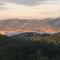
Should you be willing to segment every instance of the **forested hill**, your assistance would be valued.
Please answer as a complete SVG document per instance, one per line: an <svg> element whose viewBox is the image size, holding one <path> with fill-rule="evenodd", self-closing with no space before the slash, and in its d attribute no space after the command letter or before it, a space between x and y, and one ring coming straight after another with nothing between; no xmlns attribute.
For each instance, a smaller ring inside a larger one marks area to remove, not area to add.
<svg viewBox="0 0 60 60"><path fill-rule="evenodd" d="M9 41L10 43L12 43L12 41L15 41L13 43L16 43L17 45L19 42L21 43L22 42L23 45L23 42L26 42L26 41L40 41L40 42L44 42L45 41L46 43L54 43L54 44L60 43L60 32L59 33L55 33L55 34L42 33L42 34L36 32L25 32L25 33L22 33L17 35L13 35L13 36L6 36L6 35L2 35L0 34L0 42L8 42ZM17 42L18 42L18 43Z"/></svg>
<svg viewBox="0 0 60 60"><path fill-rule="evenodd" d="M60 60L60 33L50 34L46 34L48 33L41 34L34 32L24 32L26 33L22 33L17 35L10 36L0 35L0 60Z"/></svg>

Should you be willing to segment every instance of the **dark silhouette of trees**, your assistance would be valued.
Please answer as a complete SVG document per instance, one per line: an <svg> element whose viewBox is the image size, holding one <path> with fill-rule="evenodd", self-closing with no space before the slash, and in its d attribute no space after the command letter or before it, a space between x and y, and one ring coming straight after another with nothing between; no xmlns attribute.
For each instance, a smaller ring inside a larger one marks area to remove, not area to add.
<svg viewBox="0 0 60 60"><path fill-rule="evenodd" d="M40 35L36 33L30 33L32 34L28 33L24 33L19 35L14 36L10 36L0 35L0 60L60 60L60 34L55 34L47 35L49 34Z"/></svg>

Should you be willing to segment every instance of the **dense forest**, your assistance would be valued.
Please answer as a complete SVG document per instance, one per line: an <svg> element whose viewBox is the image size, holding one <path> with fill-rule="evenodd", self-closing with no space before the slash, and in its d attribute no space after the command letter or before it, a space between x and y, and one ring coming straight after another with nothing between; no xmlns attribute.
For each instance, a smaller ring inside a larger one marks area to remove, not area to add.
<svg viewBox="0 0 60 60"><path fill-rule="evenodd" d="M41 34L34 32L24 32L26 33L22 33L17 35L10 36L0 35L0 60L60 60L60 33L50 34L46 34L48 33Z"/></svg>

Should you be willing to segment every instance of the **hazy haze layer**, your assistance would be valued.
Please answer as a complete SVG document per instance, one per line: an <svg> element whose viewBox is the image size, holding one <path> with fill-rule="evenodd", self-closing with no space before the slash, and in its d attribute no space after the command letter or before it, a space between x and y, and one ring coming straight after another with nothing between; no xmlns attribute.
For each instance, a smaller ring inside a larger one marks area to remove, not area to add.
<svg viewBox="0 0 60 60"><path fill-rule="evenodd" d="M60 0L0 0L0 19L4 18L2 19L7 18L40 18L38 19L42 18L46 18L51 17L55 18L56 17L60 17L60 7L59 9L60 5Z"/></svg>

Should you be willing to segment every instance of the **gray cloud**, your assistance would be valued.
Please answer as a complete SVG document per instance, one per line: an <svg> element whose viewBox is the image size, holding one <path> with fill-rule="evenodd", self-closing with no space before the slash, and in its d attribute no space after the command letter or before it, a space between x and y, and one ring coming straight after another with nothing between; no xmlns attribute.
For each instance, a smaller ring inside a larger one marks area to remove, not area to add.
<svg viewBox="0 0 60 60"><path fill-rule="evenodd" d="M42 0L12 0L14 1L10 1L18 4L27 5L35 5L39 3L37 2Z"/></svg>
<svg viewBox="0 0 60 60"><path fill-rule="evenodd" d="M0 11L3 10L7 9L9 8L1 7L0 6Z"/></svg>
<svg viewBox="0 0 60 60"><path fill-rule="evenodd" d="M2 2L0 2L0 6L3 6L5 4Z"/></svg>
<svg viewBox="0 0 60 60"><path fill-rule="evenodd" d="M41 2L39 3L46 1L50 1L48 0L0 0L2 2L10 2L23 5L31 5L29 6L34 5L40 4L38 3Z"/></svg>
<svg viewBox="0 0 60 60"><path fill-rule="evenodd" d="M5 7L4 8L5 2L0 2L0 11L2 10L9 9Z"/></svg>
<svg viewBox="0 0 60 60"><path fill-rule="evenodd" d="M0 4L0 10L4 10L6 8L2 6L5 4L1 3Z"/></svg>
<svg viewBox="0 0 60 60"><path fill-rule="evenodd" d="M4 4L2 3L0 3L0 6Z"/></svg>

